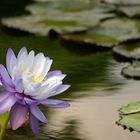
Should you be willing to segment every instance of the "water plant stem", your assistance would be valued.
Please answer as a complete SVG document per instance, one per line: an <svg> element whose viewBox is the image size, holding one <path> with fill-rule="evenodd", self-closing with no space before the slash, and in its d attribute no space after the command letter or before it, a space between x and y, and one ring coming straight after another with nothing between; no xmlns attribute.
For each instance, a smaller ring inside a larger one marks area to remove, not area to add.
<svg viewBox="0 0 140 140"><path fill-rule="evenodd" d="M2 126L1 127L0 136L0 140L4 140L4 138L6 130L9 120L9 113L6 117L4 122Z"/></svg>

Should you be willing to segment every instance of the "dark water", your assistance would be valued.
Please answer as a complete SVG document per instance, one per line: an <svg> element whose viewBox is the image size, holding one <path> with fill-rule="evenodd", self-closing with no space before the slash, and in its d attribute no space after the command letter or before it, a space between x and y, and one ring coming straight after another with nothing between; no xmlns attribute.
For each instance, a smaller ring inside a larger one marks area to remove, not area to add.
<svg viewBox="0 0 140 140"><path fill-rule="evenodd" d="M16 53L22 46L26 46L30 50L35 50L37 54L39 52L43 52L54 60L53 64L52 69L59 69L68 75L67 76L64 82L72 85L71 89L57 97L58 98L69 101L71 103L71 107L66 109L49 109L42 108L46 114L50 124L46 125L47 126L40 124L40 132L39 139L42 140L136 140L140 139L140 134L135 132L131 133L127 130L123 130L123 128L114 123L119 119L118 110L122 105L126 105L130 102L134 102L140 99L140 81L129 80L125 79L120 73L121 69L125 64L118 63L113 59L111 51L109 52L94 54L88 54L80 53L80 48L76 52L67 48L67 46L61 46L59 40L52 40L47 37L38 37L17 32L5 29L0 25L0 63L5 63L5 57L6 51L9 47L13 48ZM23 6L31 1L26 0L16 1L0 0L0 17L15 15L23 12ZM34 139L34 138L28 125L27 125L15 131L8 130L6 134L6 140L14 140L18 139L23 140L30 140Z"/></svg>

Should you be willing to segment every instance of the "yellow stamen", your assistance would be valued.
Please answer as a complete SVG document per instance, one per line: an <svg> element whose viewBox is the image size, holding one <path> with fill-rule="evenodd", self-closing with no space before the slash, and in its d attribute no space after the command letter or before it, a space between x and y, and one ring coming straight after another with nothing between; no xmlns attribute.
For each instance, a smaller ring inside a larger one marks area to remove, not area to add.
<svg viewBox="0 0 140 140"><path fill-rule="evenodd" d="M35 75L34 78L34 82L39 83L42 81L39 77Z"/></svg>

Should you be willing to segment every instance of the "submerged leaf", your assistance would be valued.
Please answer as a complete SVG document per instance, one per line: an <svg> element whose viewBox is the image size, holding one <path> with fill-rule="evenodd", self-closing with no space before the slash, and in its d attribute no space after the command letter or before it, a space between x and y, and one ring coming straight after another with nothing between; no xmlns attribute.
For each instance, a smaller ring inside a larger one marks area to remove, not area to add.
<svg viewBox="0 0 140 140"><path fill-rule="evenodd" d="M133 61L133 63L127 66L122 69L122 73L124 76L133 78L140 79L140 62L138 61Z"/></svg>

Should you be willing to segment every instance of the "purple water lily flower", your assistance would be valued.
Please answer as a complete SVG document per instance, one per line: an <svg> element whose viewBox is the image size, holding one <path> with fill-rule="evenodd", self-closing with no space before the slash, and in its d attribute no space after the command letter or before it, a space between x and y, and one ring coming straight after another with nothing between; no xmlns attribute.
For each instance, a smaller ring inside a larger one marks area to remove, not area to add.
<svg viewBox="0 0 140 140"><path fill-rule="evenodd" d="M38 122L40 121L44 123L48 122L45 116L39 108L38 105L41 104L45 105L46 107L61 108L69 107L68 103L64 101L52 99L48 99L49 97L57 95L63 92L68 89L71 85L64 85L62 81L66 75L61 73L61 71L57 71L59 70L49 72L50 68L52 64L52 59L45 57L43 53L40 53L36 55L34 51L30 51L28 55L27 49L24 46L20 51L16 57L12 49L8 49L6 58L6 62L7 70L1 63L0 66L0 76L1 84L4 88L5 89L0 95L0 113L3 113L10 110L10 123L13 130L17 129L25 123L28 118L29 120L30 126L34 134L38 134Z"/></svg>

